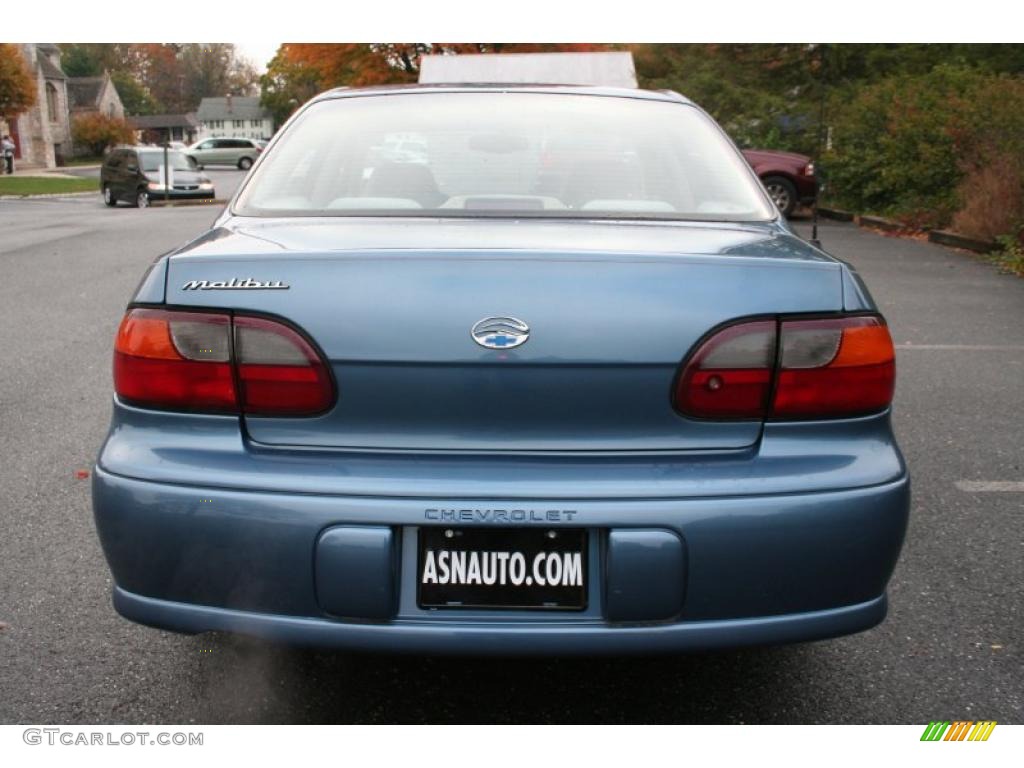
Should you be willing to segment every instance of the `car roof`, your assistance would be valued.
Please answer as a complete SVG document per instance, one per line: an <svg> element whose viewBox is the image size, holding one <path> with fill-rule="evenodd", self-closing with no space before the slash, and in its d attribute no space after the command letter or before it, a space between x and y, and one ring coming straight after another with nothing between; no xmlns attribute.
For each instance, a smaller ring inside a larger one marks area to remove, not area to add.
<svg viewBox="0 0 1024 768"><path fill-rule="evenodd" d="M666 90L650 90L622 87L545 84L456 83L452 84L407 84L385 85L357 88L339 87L323 93L313 99L311 103L331 99L361 96L374 96L401 93L506 92L513 92L614 97L691 104L693 103L677 92Z"/></svg>

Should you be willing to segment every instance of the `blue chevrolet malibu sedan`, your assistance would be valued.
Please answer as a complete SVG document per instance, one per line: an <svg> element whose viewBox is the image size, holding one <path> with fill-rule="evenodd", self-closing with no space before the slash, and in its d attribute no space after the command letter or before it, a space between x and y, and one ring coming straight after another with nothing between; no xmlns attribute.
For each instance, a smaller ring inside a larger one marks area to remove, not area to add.
<svg viewBox="0 0 1024 768"><path fill-rule="evenodd" d="M515 654L638 653L801 641L864 631L886 616L886 586L901 548L908 516L909 480L890 426L895 354L886 324L854 270L793 235L732 143L703 111L677 94L581 87L417 86L328 92L309 103L285 126L211 230L153 263L126 311L115 341L113 420L92 481L96 524L113 576L115 609L132 621L181 632L229 631L297 644L388 651Z"/></svg>

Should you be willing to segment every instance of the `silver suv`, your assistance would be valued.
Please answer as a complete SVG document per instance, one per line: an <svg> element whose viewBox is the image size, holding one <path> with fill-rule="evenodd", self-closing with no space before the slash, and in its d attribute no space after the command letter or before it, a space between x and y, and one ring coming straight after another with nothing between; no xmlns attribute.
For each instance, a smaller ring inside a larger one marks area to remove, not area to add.
<svg viewBox="0 0 1024 768"><path fill-rule="evenodd" d="M194 158L201 167L209 165L230 165L235 166L242 170L248 170L253 164L263 149L262 143L254 139L242 138L210 138L196 142L186 150L186 154Z"/></svg>

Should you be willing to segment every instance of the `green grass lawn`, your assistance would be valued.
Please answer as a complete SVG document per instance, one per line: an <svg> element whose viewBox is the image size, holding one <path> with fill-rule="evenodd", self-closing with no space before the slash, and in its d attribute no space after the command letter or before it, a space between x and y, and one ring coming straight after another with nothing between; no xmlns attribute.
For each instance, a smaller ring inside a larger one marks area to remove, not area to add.
<svg viewBox="0 0 1024 768"><path fill-rule="evenodd" d="M17 177L13 176L0 176L0 195L28 195L61 194L90 191L99 191L98 181L94 179L78 178Z"/></svg>

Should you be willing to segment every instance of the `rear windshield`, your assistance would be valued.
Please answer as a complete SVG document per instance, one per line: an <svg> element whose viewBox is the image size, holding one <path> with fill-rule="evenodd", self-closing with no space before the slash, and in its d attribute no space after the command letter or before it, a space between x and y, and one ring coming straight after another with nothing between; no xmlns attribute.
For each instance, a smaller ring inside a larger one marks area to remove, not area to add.
<svg viewBox="0 0 1024 768"><path fill-rule="evenodd" d="M619 97L511 92L434 92L339 98L313 104L288 128L243 189L233 210L240 215L505 216L644 218L743 221L772 219L773 214L748 167L708 117L694 107L677 103Z"/></svg>

